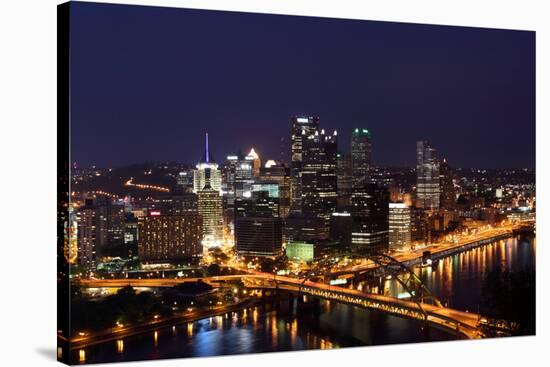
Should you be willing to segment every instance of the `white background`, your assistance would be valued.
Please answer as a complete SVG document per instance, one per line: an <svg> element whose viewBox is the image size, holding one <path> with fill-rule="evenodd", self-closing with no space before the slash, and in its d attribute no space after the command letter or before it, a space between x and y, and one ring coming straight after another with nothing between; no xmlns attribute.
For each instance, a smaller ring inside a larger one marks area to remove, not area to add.
<svg viewBox="0 0 550 367"><path fill-rule="evenodd" d="M0 20L0 314L0 366L42 366L55 364L56 326L56 252L56 4L55 0L1 1ZM537 336L494 340L431 343L376 347L351 348L331 351L280 353L148 362L139 362L141 366L223 366L328 365L442 365L457 366L489 364L503 366L548 365L550 341L549 334L548 271L545 266L549 258L546 249L549 208L545 191L549 184L545 157L549 156L547 106L548 101L549 33L549 12L544 5L547 1L442 1L405 0L392 2L269 0L243 1L193 1L127 1L132 3L213 9L380 20L537 30L537 221L538 250L537 284Z"/></svg>

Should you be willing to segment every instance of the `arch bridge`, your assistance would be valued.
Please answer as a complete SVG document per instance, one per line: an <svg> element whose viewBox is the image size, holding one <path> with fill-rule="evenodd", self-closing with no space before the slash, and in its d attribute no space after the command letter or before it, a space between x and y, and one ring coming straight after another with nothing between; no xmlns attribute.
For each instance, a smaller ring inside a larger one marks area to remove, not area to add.
<svg viewBox="0 0 550 367"><path fill-rule="evenodd" d="M336 257L327 258L320 261L301 278L296 278L268 273L255 272L245 274L195 278L186 278L108 279L104 280L94 279L86 279L80 280L80 286L89 288L133 286L131 287L170 287L187 282L204 281L216 287L223 286L232 281L242 281L246 287L256 289L281 289L299 294L327 299L362 307L398 316L422 321L469 339L485 337L483 326L491 324L487 319L475 313L466 312L444 307L412 270L390 256L382 254L360 255L353 253L341 253L339 257L367 258L379 267L384 268L399 282L410 296L408 299L401 299L380 294L367 293L354 289L341 287L314 281L316 276L330 274L330 265L336 261ZM499 331L506 333L511 330L503 326Z"/></svg>

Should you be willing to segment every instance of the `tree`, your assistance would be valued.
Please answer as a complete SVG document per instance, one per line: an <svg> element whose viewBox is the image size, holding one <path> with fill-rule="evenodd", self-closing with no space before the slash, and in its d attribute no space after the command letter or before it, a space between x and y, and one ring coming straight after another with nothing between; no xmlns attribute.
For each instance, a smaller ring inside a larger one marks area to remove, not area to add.
<svg viewBox="0 0 550 367"><path fill-rule="evenodd" d="M536 301L535 297L536 279L534 271L502 272L499 268L488 273L484 280L482 288L482 301L480 307L480 313L490 318L510 321L519 325L518 329L513 332L514 335L531 335L535 333L535 305Z"/></svg>
<svg viewBox="0 0 550 367"><path fill-rule="evenodd" d="M210 276L219 276L221 272L221 269L219 265L214 263L215 264L210 264L207 268L207 274Z"/></svg>

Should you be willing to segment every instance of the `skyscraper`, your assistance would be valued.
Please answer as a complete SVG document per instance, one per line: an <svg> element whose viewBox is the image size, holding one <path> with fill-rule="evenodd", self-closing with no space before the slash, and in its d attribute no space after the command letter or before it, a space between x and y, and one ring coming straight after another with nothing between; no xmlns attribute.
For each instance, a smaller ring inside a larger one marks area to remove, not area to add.
<svg viewBox="0 0 550 367"><path fill-rule="evenodd" d="M78 238L78 258L79 264L89 269L93 269L99 256L110 255L111 249L124 243L125 220L124 205L121 203L114 203L109 197L97 197L85 199L85 205L79 208L76 215Z"/></svg>
<svg viewBox="0 0 550 367"><path fill-rule="evenodd" d="M353 181L353 187L364 187L369 180L369 173L371 165L371 156L372 152L371 135L368 129L362 128L356 128L352 131L351 144L351 166Z"/></svg>
<svg viewBox="0 0 550 367"><path fill-rule="evenodd" d="M94 209L90 205L86 205L78 209L77 214L78 232L78 253L77 260L79 265L88 270L95 270L96 262L96 240L97 232L96 230L98 218Z"/></svg>
<svg viewBox="0 0 550 367"><path fill-rule="evenodd" d="M456 191L454 186L453 177L453 172L451 168L447 162L445 158L440 164L440 206L445 209L449 210L453 210L456 206Z"/></svg>
<svg viewBox="0 0 550 367"><path fill-rule="evenodd" d="M236 155L227 155L226 162L222 169L222 191L224 195L228 197L228 204L233 205L235 194L235 178L236 168L239 163L239 156L235 154Z"/></svg>
<svg viewBox="0 0 550 367"><path fill-rule="evenodd" d="M142 261L170 261L184 259L194 259L202 256L202 246L201 242L202 234L202 223L201 219L197 213L187 213L180 215L162 215L155 211L151 211L148 216L141 218L138 222L138 236L139 240L138 249L139 256Z"/></svg>
<svg viewBox="0 0 550 367"><path fill-rule="evenodd" d="M113 202L112 198L104 197L99 197L94 200L93 206L97 216L98 216L97 226L98 236L97 234L96 251L101 255L110 255L110 248L123 244L124 238L124 225L125 219L124 204L120 202Z"/></svg>
<svg viewBox="0 0 550 367"><path fill-rule="evenodd" d="M260 182L274 182L278 183L280 213L281 218L285 218L289 215L290 209L290 171L288 167L284 165L276 163L272 161L265 166L260 168Z"/></svg>
<svg viewBox="0 0 550 367"><path fill-rule="evenodd" d="M219 192L221 191L221 176L220 172L218 168L218 164L214 161L213 157L209 151L209 146L208 133L206 133L205 147L205 151L203 156L200 162L196 165L196 169L193 173L193 192L197 193L198 191L203 189L206 185L208 183L211 189L216 190Z"/></svg>
<svg viewBox="0 0 550 367"><path fill-rule="evenodd" d="M436 156L436 150L430 146L428 142L424 141L418 141L416 148L417 166L416 164L417 174L416 199L416 207L424 209L438 209L440 205L440 182L439 163Z"/></svg>
<svg viewBox="0 0 550 367"><path fill-rule="evenodd" d="M251 194L252 189L252 185L254 182L254 158L251 156L247 156L243 159L239 159L236 165L235 170L234 182L235 200L237 201L244 198L249 198Z"/></svg>
<svg viewBox="0 0 550 367"><path fill-rule="evenodd" d="M202 219L202 245L207 248L221 246L223 243L223 212L222 199L218 191L211 188L207 185L206 187L198 192L198 213Z"/></svg>
<svg viewBox="0 0 550 367"><path fill-rule="evenodd" d="M427 213L423 209L415 208L411 208L411 241L414 246L420 244L424 244L431 243L431 237L429 227L429 219Z"/></svg>
<svg viewBox="0 0 550 367"><path fill-rule="evenodd" d="M247 156L248 157L250 157L252 161L253 172L253 176L257 178L258 176L259 178L261 164L261 160L259 156L255 151L253 147Z"/></svg>
<svg viewBox="0 0 550 367"><path fill-rule="evenodd" d="M300 212L302 207L301 176L302 160L302 144L304 139L318 129L319 125L319 118L317 117L294 116L291 120L291 165L290 169L291 183L291 211L296 212Z"/></svg>
<svg viewBox="0 0 550 367"><path fill-rule="evenodd" d="M348 210L351 205L351 197L353 181L351 165L351 155L344 153L338 153L337 158L337 207L339 211Z"/></svg>
<svg viewBox="0 0 550 367"><path fill-rule="evenodd" d="M179 171L177 178L177 183L182 192L186 192L185 193L194 191L193 190L193 181L194 177L193 172L192 170L184 170L180 172Z"/></svg>
<svg viewBox="0 0 550 367"><path fill-rule="evenodd" d="M389 203L389 246L390 250L406 250L410 249L411 239L411 210L405 203Z"/></svg>
<svg viewBox="0 0 550 367"><path fill-rule="evenodd" d="M336 174L337 162L337 132L335 131L329 135L322 129L321 131L317 130L302 141L302 157L301 180L302 202L302 213L307 216L320 217L325 221L327 232L328 234L330 217L332 213L336 211L337 191L337 178Z"/></svg>
<svg viewBox="0 0 550 367"><path fill-rule="evenodd" d="M362 188L356 188L352 195L352 199L351 213L353 221L352 226L352 251L363 253L374 252L383 252L388 250L388 235L389 229L388 225L389 205L389 193L386 189L375 184L371 183Z"/></svg>
<svg viewBox="0 0 550 367"><path fill-rule="evenodd" d="M236 220L235 232L236 236L236 250L238 255L243 256L252 256L275 257L281 254L282 250L282 219L277 217L261 216L263 217L238 217Z"/></svg>

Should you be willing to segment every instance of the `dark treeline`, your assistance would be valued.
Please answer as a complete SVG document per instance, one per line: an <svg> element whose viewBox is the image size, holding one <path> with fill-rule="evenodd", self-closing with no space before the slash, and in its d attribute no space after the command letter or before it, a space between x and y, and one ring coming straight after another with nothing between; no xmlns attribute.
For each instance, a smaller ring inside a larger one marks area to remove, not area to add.
<svg viewBox="0 0 550 367"><path fill-rule="evenodd" d="M513 333L513 335L531 335L535 334L536 312L536 278L535 271L523 271L513 272L503 271L497 269L487 273L482 288L482 301L480 311L482 315L495 319L506 320L517 324L518 328Z"/></svg>
<svg viewBox="0 0 550 367"><path fill-rule="evenodd" d="M138 293L130 286L120 289L116 294L98 299L83 297L78 293L72 298L71 310L72 314L71 318L72 322L71 329L74 335L79 332L84 331L89 332L105 330L122 325L134 325L154 320L154 316L165 317L171 316L181 307L187 307L192 301L195 306L211 305L216 296L212 291L212 286L202 282L185 283L172 288L168 288L157 294L147 291Z"/></svg>

